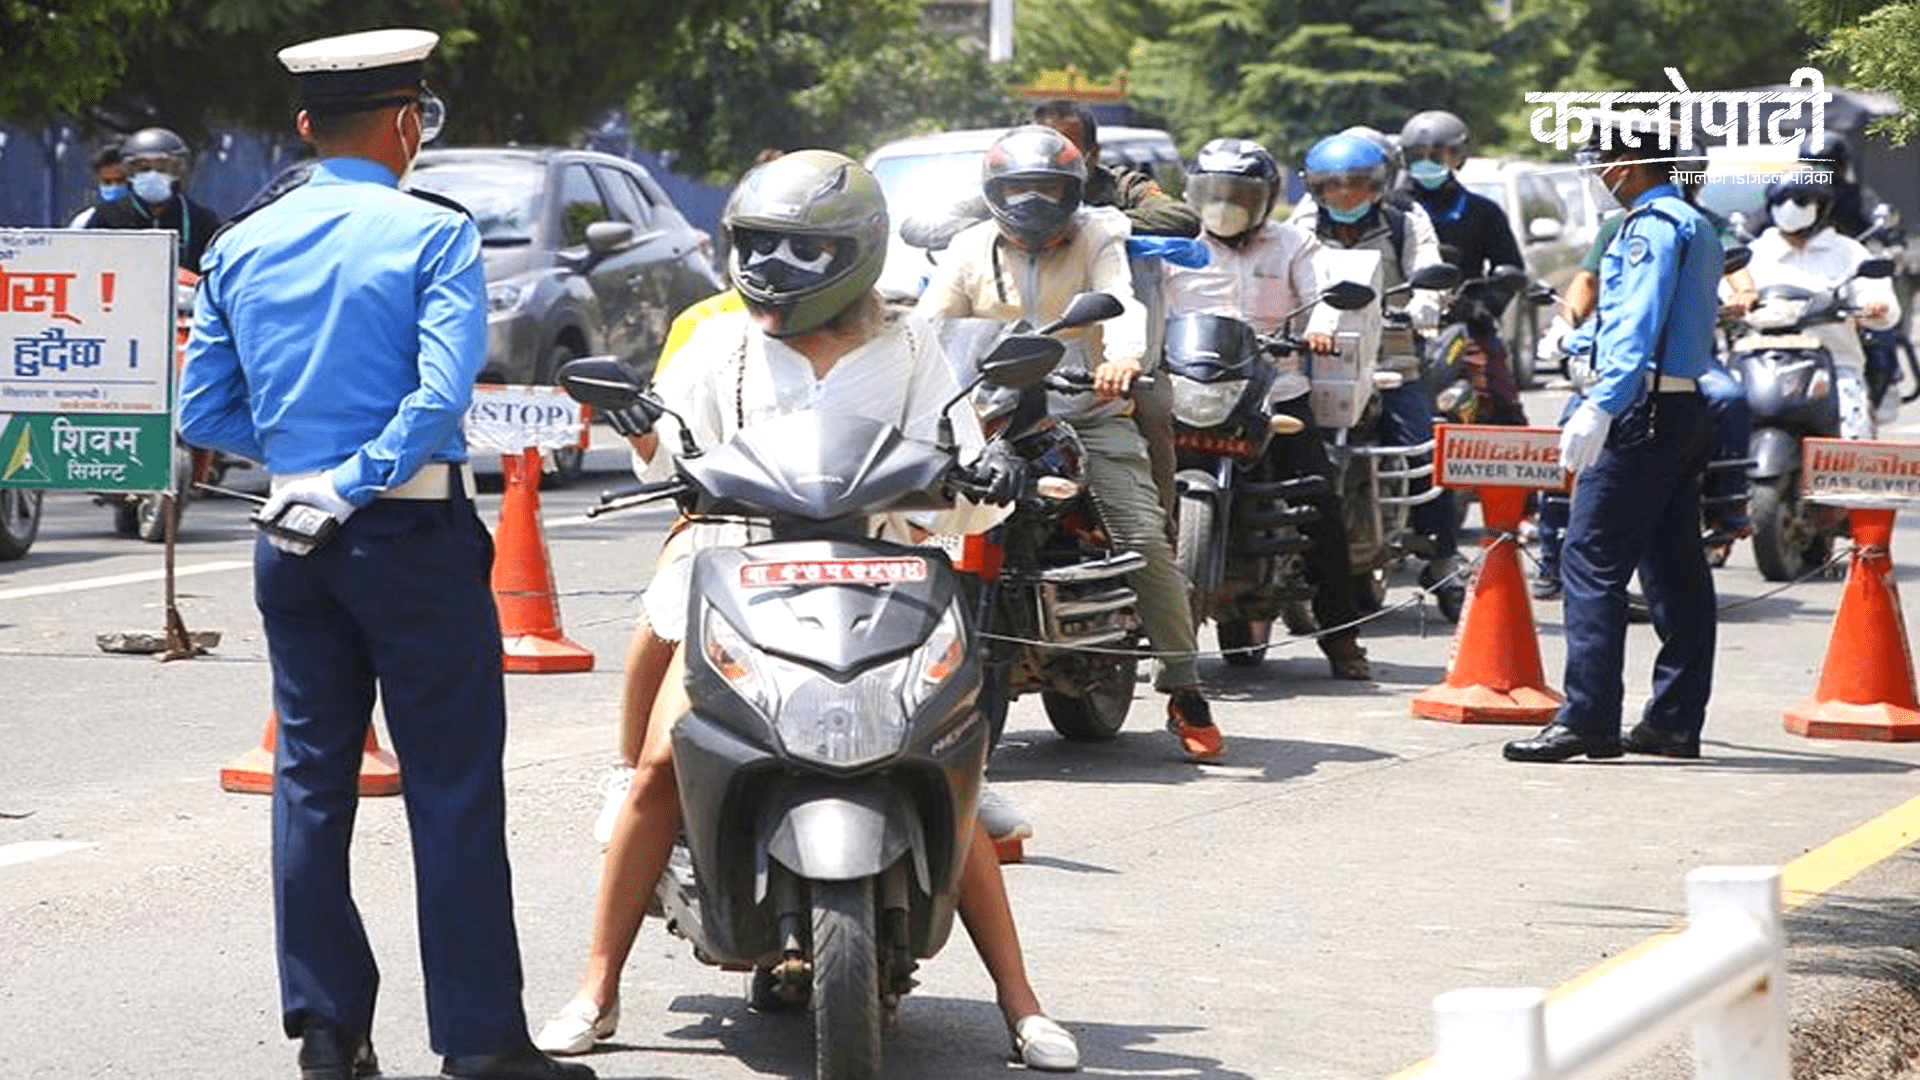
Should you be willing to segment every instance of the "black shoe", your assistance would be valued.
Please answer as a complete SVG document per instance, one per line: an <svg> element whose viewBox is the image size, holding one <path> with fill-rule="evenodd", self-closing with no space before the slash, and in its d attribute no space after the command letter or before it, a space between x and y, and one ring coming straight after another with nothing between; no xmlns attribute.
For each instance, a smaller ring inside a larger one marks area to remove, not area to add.
<svg viewBox="0 0 1920 1080"><path fill-rule="evenodd" d="M443 1058L441 1077L445 1080L595 1080L596 1074L587 1066L575 1063L564 1063L551 1058L529 1043L518 1049L498 1054L474 1055L450 1055Z"/></svg>
<svg viewBox="0 0 1920 1080"><path fill-rule="evenodd" d="M1582 755L1592 759L1618 758L1624 753L1618 738L1600 740L1590 739L1559 723L1549 725L1532 737L1506 743L1503 754L1507 760L1537 762L1561 762Z"/></svg>
<svg viewBox="0 0 1920 1080"><path fill-rule="evenodd" d="M1629 589L1627 595L1627 622L1632 623L1648 624L1652 622L1652 618L1650 605L1644 594L1638 591Z"/></svg>
<svg viewBox="0 0 1920 1080"><path fill-rule="evenodd" d="M368 1037L347 1032L329 1021L309 1018L303 1026L298 1061L302 1080L352 1080L379 1075L379 1067Z"/></svg>
<svg viewBox="0 0 1920 1080"><path fill-rule="evenodd" d="M1657 728L1644 721L1635 726L1622 740L1622 747L1626 752L1680 759L1696 759L1700 757L1700 744L1698 735L1677 735Z"/></svg>

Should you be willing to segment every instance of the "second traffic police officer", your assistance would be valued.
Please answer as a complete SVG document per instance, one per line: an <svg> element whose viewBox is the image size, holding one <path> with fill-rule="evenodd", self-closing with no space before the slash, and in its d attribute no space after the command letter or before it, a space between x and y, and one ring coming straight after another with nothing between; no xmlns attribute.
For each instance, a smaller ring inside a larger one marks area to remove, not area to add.
<svg viewBox="0 0 1920 1080"><path fill-rule="evenodd" d="M486 348L485 280L477 228L460 210L395 190L421 145L436 133L445 112L421 80L436 34L395 28L309 42L279 53L301 85L298 131L320 154L310 179L238 220L209 246L182 382L181 432L189 442L265 461L274 491L259 515L288 529L263 532L255 552L255 593L269 648L279 729L273 789L273 880L284 1031L300 1040L301 1080L345 1080L378 1072L369 1038L380 976L348 880L361 751L377 691L405 777L430 1042L453 1080L591 1080L592 1070L541 1055L528 1038L504 833L502 641L490 586L492 541L475 511L461 425Z"/></svg>
<svg viewBox="0 0 1920 1080"><path fill-rule="evenodd" d="M1629 752L1696 758L1711 686L1716 624L1714 590L1699 535L1700 488L1712 445L1712 423L1697 381L1710 367L1722 254L1714 229L1669 181L1665 162L1638 162L1639 152L1620 144L1617 116L1595 121L1594 143L1582 155L1628 213L1604 256L1592 343L1595 382L1561 433L1561 464L1577 478L1562 556L1566 646L1565 701L1553 722L1534 736L1508 743L1503 750L1509 760L1559 762L1575 757L1610 758ZM1641 721L1623 738L1620 732L1628 581L1638 567L1662 645L1655 664L1653 692Z"/></svg>

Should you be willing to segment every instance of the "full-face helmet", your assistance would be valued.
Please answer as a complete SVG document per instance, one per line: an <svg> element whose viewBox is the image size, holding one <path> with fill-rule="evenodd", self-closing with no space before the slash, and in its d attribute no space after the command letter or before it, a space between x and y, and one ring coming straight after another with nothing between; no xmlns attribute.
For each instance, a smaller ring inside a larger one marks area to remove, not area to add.
<svg viewBox="0 0 1920 1080"><path fill-rule="evenodd" d="M1087 173L1084 156L1063 134L1047 126L1029 125L1012 129L990 145L982 160L982 188L990 211L1005 236L1025 249L1041 249L1062 238L1082 200Z"/></svg>
<svg viewBox="0 0 1920 1080"><path fill-rule="evenodd" d="M736 186L724 210L723 224L730 247L729 278L753 313L772 317L768 334L785 338L819 328L866 296L877 281L885 258L888 222L884 197L874 177L854 159L824 149L791 152L753 168Z"/></svg>

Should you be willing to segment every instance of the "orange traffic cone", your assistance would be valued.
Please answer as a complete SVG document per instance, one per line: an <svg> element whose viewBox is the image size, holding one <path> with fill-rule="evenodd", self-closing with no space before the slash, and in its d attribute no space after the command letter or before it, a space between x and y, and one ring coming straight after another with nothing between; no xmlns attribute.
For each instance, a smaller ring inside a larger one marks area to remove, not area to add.
<svg viewBox="0 0 1920 1080"><path fill-rule="evenodd" d="M1784 725L1787 731L1812 738L1902 741L1920 738L1920 711L1912 656L1894 578L1890 549L1895 513L1892 509L1854 509L1849 514L1855 548L1833 628L1820 682L1814 694L1784 712Z"/></svg>
<svg viewBox="0 0 1920 1080"><path fill-rule="evenodd" d="M592 670L594 654L563 636L547 546L539 515L539 451L530 447L517 456L502 457L505 482L499 524L495 532L496 555L492 573L492 585L501 622L504 650L503 668L508 673L548 673Z"/></svg>
<svg viewBox="0 0 1920 1080"><path fill-rule="evenodd" d="M274 766L278 721L277 711L272 711L260 745L223 765L220 772L222 790L239 793L270 794L273 788ZM401 791L401 780L395 755L381 748L373 726L368 725L359 779L359 794L363 797L396 795Z"/></svg>
<svg viewBox="0 0 1920 1080"><path fill-rule="evenodd" d="M1526 584L1515 545L1499 538L1516 532L1525 513L1527 489L1489 486L1478 490L1483 520L1494 536L1485 542L1486 552L1474 578L1458 630L1446 681L1414 696L1411 711L1417 717L1461 723L1537 724L1553 718L1563 697L1545 684L1542 662Z"/></svg>

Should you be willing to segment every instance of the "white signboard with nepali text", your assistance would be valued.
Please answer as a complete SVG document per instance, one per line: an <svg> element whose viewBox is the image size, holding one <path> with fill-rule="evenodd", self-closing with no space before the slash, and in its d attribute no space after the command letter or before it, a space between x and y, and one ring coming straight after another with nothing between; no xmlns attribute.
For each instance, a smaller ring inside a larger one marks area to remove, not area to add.
<svg viewBox="0 0 1920 1080"><path fill-rule="evenodd" d="M1436 442L1434 468L1434 482L1449 488L1500 487L1558 490L1567 487L1567 478L1560 464L1560 433L1559 429L1486 425L1440 424L1435 427Z"/></svg>
<svg viewBox="0 0 1920 1080"><path fill-rule="evenodd" d="M1920 443L1808 438L1803 443L1802 489L1808 500L1846 506L1895 508L1920 501Z"/></svg>
<svg viewBox="0 0 1920 1080"><path fill-rule="evenodd" d="M148 491L169 488L173 461L172 400L175 364L176 235L168 230L0 230L0 423L0 486L81 490Z"/></svg>

